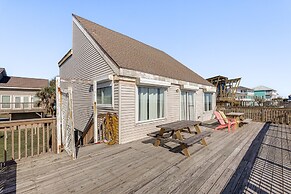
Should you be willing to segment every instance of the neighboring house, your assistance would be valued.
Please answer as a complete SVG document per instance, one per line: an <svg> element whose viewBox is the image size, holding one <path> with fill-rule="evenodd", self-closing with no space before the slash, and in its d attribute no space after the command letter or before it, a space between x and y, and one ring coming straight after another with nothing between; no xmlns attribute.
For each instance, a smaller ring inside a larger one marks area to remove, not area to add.
<svg viewBox="0 0 291 194"><path fill-rule="evenodd" d="M34 113L41 113L43 110L43 108L37 105L39 100L35 95L40 90L44 87L48 86L48 79L42 79L28 78L20 77L8 76L4 68L0 68L0 114L5 115L9 115L11 120L15 117L15 119L28 118L34 117L38 116ZM21 114L23 113L31 113L29 114Z"/></svg>
<svg viewBox="0 0 291 194"><path fill-rule="evenodd" d="M256 98L260 98L266 101L271 101L273 99L278 97L278 92L277 94L276 90L269 88L265 86L260 86L253 88L255 97Z"/></svg>
<svg viewBox="0 0 291 194"><path fill-rule="evenodd" d="M216 104L215 87L203 78L164 52L124 35L101 26L78 16L73 15L73 41L72 49L59 61L59 68L61 80L84 80L97 80L97 109L99 114L109 112L113 112L117 114L119 118L119 143L124 143L139 139L146 137L147 133L157 130L156 126L160 124L184 119L199 120L207 120L212 118ZM93 110L92 105L94 93L91 85L76 81L72 81L70 85L72 89L74 128L80 131L84 131L85 127L89 120ZM68 88L68 83L61 83L61 88L64 89Z"/></svg>
<svg viewBox="0 0 291 194"><path fill-rule="evenodd" d="M237 89L236 96L236 100L240 101L241 105L244 106L254 106L255 99L254 98L254 90L246 87L240 86Z"/></svg>

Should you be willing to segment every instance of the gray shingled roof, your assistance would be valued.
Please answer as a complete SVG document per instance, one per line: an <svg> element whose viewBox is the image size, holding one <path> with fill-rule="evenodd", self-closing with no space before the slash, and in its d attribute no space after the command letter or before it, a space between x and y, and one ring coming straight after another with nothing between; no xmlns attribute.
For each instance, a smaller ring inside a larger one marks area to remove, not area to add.
<svg viewBox="0 0 291 194"><path fill-rule="evenodd" d="M212 86L212 84L164 52L117 32L113 31L88 20L73 14L73 15L81 25L111 59L115 62L118 67L133 70L152 74L170 78L185 81L206 85Z"/></svg>
<svg viewBox="0 0 291 194"><path fill-rule="evenodd" d="M10 88L8 87L19 88L30 88L41 89L39 88L47 87L49 82L48 81L47 79L26 78L21 77L5 76L0 80L0 87L5 87Z"/></svg>
<svg viewBox="0 0 291 194"><path fill-rule="evenodd" d="M274 90L270 88L265 86L258 86L252 89L255 91L267 91Z"/></svg>

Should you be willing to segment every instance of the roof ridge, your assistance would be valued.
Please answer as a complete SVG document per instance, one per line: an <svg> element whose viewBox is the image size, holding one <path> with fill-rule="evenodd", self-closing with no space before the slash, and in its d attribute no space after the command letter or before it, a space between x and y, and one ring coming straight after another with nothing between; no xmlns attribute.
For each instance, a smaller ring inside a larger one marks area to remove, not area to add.
<svg viewBox="0 0 291 194"><path fill-rule="evenodd" d="M173 57L165 52L150 45L135 39L116 31L112 30L94 22L86 19L74 14L71 14L76 21L88 34L101 49L116 65L118 67L147 73L157 75L174 79L184 81L206 85L213 86L212 84L185 65L183 64Z"/></svg>
<svg viewBox="0 0 291 194"><path fill-rule="evenodd" d="M141 44L151 47L151 48L168 55L170 56L170 55L164 52L164 51L154 47L149 44L142 42L125 34L119 32L108 28L102 25L98 24L97 23L82 17L75 14L72 14L79 22L82 26L86 29L81 23L77 17L81 18L82 19L90 22L94 24L99 26L100 27L110 31L126 37ZM90 34L89 31L88 33Z"/></svg>
<svg viewBox="0 0 291 194"><path fill-rule="evenodd" d="M26 77L12 76L3 76L6 77L15 78L28 79L32 79L43 80L47 80L47 81L50 79L40 78L36 78Z"/></svg>

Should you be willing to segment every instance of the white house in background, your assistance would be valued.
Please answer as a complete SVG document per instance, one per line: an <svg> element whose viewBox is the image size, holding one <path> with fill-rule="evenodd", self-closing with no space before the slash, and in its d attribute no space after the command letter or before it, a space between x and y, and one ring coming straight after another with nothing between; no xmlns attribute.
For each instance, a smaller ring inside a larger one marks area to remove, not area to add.
<svg viewBox="0 0 291 194"><path fill-rule="evenodd" d="M7 75L5 68L0 68L0 113L4 118L6 117L10 119L17 120L15 119L35 118L39 117L44 111L44 107L40 107L38 104L39 100L35 94L43 88L48 86L49 81L46 79L40 79L23 77L19 77L11 76Z"/></svg>
<svg viewBox="0 0 291 194"><path fill-rule="evenodd" d="M239 101L242 106L254 106L255 100L254 90L246 87L240 86L237 89L236 96L236 100Z"/></svg>
<svg viewBox="0 0 291 194"><path fill-rule="evenodd" d="M259 98L263 99L267 101L271 101L273 99L278 97L278 95L277 91L271 88L264 86L258 86L254 88L253 88L255 96L255 98Z"/></svg>
<svg viewBox="0 0 291 194"><path fill-rule="evenodd" d="M97 103L98 114L109 112L113 112L117 114L119 118L119 143L124 143L140 139L146 137L147 133L157 130L155 126L165 123L180 120L188 119L201 121L210 119L213 115L213 111L216 105L215 87L203 78L167 54L162 51L124 35L106 28L83 18L73 15L73 41L72 49L59 61L59 72L61 80L97 80ZM75 131L76 130L83 132L93 112L92 101L94 94L92 89L93 85L84 84L81 82L71 82ZM65 89L68 85L61 83L61 88Z"/></svg>

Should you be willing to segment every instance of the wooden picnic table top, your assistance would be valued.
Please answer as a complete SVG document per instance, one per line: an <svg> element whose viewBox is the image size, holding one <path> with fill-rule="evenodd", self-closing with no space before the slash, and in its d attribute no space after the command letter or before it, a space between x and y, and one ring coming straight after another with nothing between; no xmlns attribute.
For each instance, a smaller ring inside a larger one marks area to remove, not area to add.
<svg viewBox="0 0 291 194"><path fill-rule="evenodd" d="M244 115L244 113L236 112L232 112L225 114L228 116L240 116Z"/></svg>
<svg viewBox="0 0 291 194"><path fill-rule="evenodd" d="M164 124L156 126L157 128L161 128L166 130L167 131L175 131L183 129L189 127L198 125L202 122L198 121L188 120L180 120L182 121L177 121Z"/></svg>

